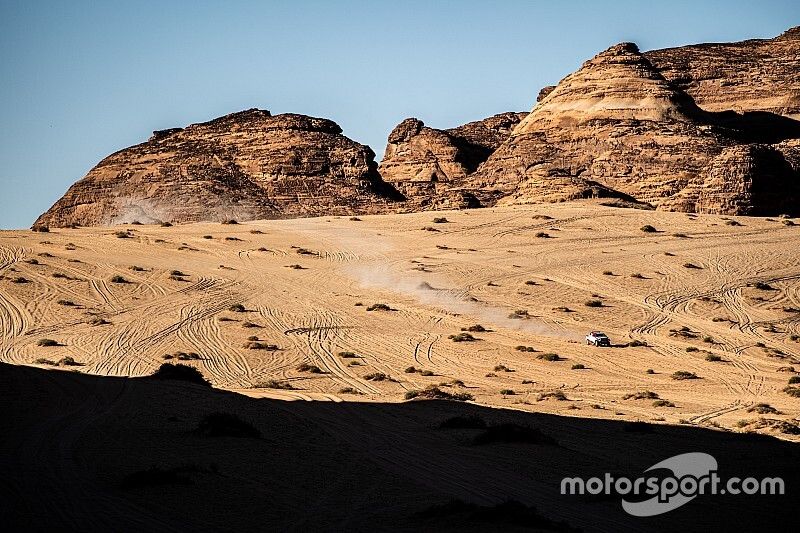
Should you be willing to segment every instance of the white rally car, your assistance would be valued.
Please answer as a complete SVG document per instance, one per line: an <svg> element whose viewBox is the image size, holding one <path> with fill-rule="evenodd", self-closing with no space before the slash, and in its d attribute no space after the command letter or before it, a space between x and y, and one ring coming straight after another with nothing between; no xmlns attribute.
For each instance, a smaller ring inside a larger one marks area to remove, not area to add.
<svg viewBox="0 0 800 533"><path fill-rule="evenodd" d="M610 340L606 334L596 331L594 331L589 333L586 337L587 344L592 344L597 347L604 346L610 346Z"/></svg>

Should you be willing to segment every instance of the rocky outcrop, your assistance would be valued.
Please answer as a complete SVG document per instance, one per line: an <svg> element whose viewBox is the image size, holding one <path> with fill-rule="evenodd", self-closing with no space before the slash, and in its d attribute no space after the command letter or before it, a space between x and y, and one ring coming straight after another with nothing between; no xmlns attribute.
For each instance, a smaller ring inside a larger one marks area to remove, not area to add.
<svg viewBox="0 0 800 533"><path fill-rule="evenodd" d="M144 223L163 221L177 222L234 219L241 220L382 212L402 197L380 178L372 150L343 136L341 127L329 120L294 114L271 115L268 111L252 109L186 127L156 131L147 142L121 150L104 159L35 222L42 226L105 225L136 221Z"/></svg>
<svg viewBox="0 0 800 533"><path fill-rule="evenodd" d="M773 39L756 39L730 43L709 43L650 51L645 54L662 75L676 87L692 96L699 106L708 111L767 112L800 119L800 27L795 27Z"/></svg>
<svg viewBox="0 0 800 533"><path fill-rule="evenodd" d="M800 198L799 180L780 151L766 146L747 144L763 135L756 130L747 130L749 121L738 113L709 113L701 109L688 94L669 83L633 43L621 43L601 53L559 83L515 129L511 135L471 177L467 187L484 205L564 200L596 196L627 196L661 209L738 214L775 214L783 212ZM797 124L789 118L777 117L793 126L776 135L782 140Z"/></svg>
<svg viewBox="0 0 800 533"><path fill-rule="evenodd" d="M423 122L415 118L410 118L403 121L390 133L384 157L380 165L380 172L383 178L404 194L409 201L408 208L455 207L474 207L478 205L468 192L460 190L467 176L474 172L509 135L526 113L504 113L447 130L436 129L425 126Z"/></svg>

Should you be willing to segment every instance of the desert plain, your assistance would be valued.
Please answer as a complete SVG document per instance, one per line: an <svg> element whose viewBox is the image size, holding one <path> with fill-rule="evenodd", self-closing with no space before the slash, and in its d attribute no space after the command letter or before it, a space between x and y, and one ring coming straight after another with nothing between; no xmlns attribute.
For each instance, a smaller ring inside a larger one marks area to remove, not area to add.
<svg viewBox="0 0 800 533"><path fill-rule="evenodd" d="M545 516L590 530L632 530L641 527L610 501L567 500L552 493L560 475L587 469L643 467L694 445L731 454L753 470L779 465L788 476L797 455L787 440L796 441L800 403L788 381L800 370L800 226L786 218L720 216L631 209L581 202L420 213L243 222L145 225L0 232L0 328L4 416L26 439L3 445L21 456L4 489L8 501L30 506L17 495L36 490L46 508L77 529L136 525L169 531L177 519L210 529L338 529L468 527L454 519L420 524L413 514L444 497L488 503L510 498L535 505ZM470 428L446 434L435 427L443 418L463 411L491 420L516 420L556 437L560 446L500 444L492 448L469 446ZM190 434L202 413L223 410L250 419L265 435L255 449L241 439L206 441ZM188 463L193 464L188 485L114 494L125 470ZM149 376L165 362L195 366L214 387L131 379ZM650 523L666 530L699 524L709 507ZM611 347L587 346L584 336L595 329L609 334ZM9 514L17 525L35 528L38 512ZM760 524L761 499L748 499L747 519ZM713 525L742 523L736 513ZM585 511L596 504L607 522Z"/></svg>

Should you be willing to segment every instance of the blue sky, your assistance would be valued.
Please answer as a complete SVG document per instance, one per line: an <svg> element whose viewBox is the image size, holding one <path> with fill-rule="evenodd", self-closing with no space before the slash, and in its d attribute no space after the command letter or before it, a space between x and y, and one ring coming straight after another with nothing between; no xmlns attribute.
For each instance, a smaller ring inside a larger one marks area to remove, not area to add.
<svg viewBox="0 0 800 533"><path fill-rule="evenodd" d="M617 42L634 41L644 50L691 43L772 37L800 23L800 4L796 0L647 2L639 1L468 1L212 1L0 1L0 228L26 227L96 163L111 152L147 139L152 130L185 125L250 107L328 117L339 123L347 136L371 146L381 158L389 131L402 119L414 115L433 127L451 127L507 110L530 110L541 86L555 83L591 56Z"/></svg>

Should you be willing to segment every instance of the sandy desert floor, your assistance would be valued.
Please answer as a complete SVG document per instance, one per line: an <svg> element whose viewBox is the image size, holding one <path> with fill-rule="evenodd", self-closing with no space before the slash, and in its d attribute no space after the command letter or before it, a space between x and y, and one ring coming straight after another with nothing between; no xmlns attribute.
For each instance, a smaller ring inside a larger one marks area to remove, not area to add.
<svg viewBox="0 0 800 533"><path fill-rule="evenodd" d="M49 368L66 356L78 363L67 370L104 376L141 376L154 372L168 354L193 353L200 359L178 361L196 367L218 387L256 397L359 402L401 402L409 392L436 385L445 392L471 394L478 404L571 416L711 426L738 432L766 432L788 439L800 413L800 400L782 391L800 364L800 227L781 219L695 215L613 208L591 203L570 204L397 215L250 222L238 224L201 223L165 227L138 225L53 230L49 233L0 231L0 361ZM596 328L610 335L612 348L587 347L583 336ZM477 324L483 326L473 341L457 342L450 338ZM699 379L673 380L676 371L693 372ZM381 302L391 310L368 310ZM541 357L558 353L558 362Z"/></svg>

